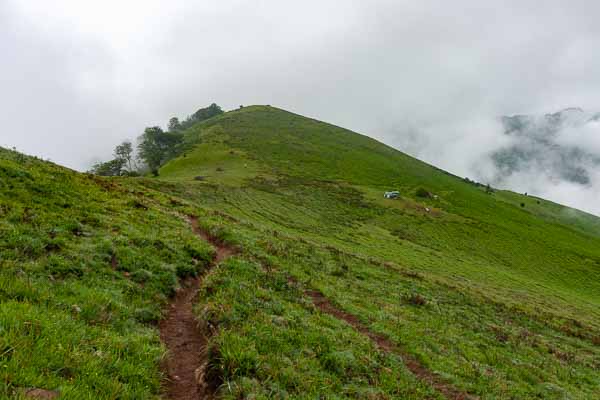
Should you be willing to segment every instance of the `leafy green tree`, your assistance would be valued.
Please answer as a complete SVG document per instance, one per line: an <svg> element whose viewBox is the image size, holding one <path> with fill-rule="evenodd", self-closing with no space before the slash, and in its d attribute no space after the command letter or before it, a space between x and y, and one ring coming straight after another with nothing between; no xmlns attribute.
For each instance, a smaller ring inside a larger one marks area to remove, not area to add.
<svg viewBox="0 0 600 400"><path fill-rule="evenodd" d="M157 177L159 167L166 161L176 154L177 147L182 141L183 137L180 133L172 132L165 132L158 126L146 128L143 134L139 137L138 151L140 159L144 161L150 169L153 174Z"/></svg>
<svg viewBox="0 0 600 400"><path fill-rule="evenodd" d="M192 116L195 122L202 121L221 114L224 112L216 103L212 103L211 105L205 108L202 108L195 112Z"/></svg>
<svg viewBox="0 0 600 400"><path fill-rule="evenodd" d="M172 117L169 121L168 127L168 131L171 132L179 131L181 128L181 123L180 123L178 118L176 117Z"/></svg>
<svg viewBox="0 0 600 400"><path fill-rule="evenodd" d="M223 114L223 109L215 103L213 103L209 106L198 110L181 123L181 129L186 129L197 123L213 117L218 115Z"/></svg>
<svg viewBox="0 0 600 400"><path fill-rule="evenodd" d="M181 122L177 117L170 118L168 125L168 131L164 132L160 127L156 126L146 128L143 134L138 138L137 153L138 160L144 163L156 177L161 165L183 150L185 146L182 131L197 123L224 113L223 110L215 102L207 107L201 108ZM134 149L131 141L125 141L115 147L113 160L95 164L90 171L95 174L108 176L131 175L138 173L134 155Z"/></svg>
<svg viewBox="0 0 600 400"><path fill-rule="evenodd" d="M163 156L163 149L161 148L159 136L163 133L162 129L159 127L150 127L145 129L144 134L140 136L140 140L138 146L138 152L140 159L144 161L150 169L154 175L158 175L158 168L160 167Z"/></svg>
<svg viewBox="0 0 600 400"><path fill-rule="evenodd" d="M125 165L125 161L117 158L106 162L101 162L93 165L90 171L91 173L102 176L118 176L122 175L123 169Z"/></svg>
<svg viewBox="0 0 600 400"><path fill-rule="evenodd" d="M116 147L114 151L114 155L115 159L122 160L124 165L126 165L129 172L132 172L134 168L132 164L133 160L133 147L131 141L125 141Z"/></svg>

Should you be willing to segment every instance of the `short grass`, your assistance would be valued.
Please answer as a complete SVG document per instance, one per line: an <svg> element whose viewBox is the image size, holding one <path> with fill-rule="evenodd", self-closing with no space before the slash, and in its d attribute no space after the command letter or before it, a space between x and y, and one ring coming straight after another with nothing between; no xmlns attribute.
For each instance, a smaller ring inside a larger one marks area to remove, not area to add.
<svg viewBox="0 0 600 400"><path fill-rule="evenodd" d="M161 318L161 309L178 285L178 278L199 272L211 257L211 248L195 237L168 197L134 185L126 188L117 182L84 175L7 150L0 151L0 398L18 397L24 388L34 387L58 391L67 399L137 399L158 397L161 377L159 368L164 352L159 340L155 323Z"/></svg>
<svg viewBox="0 0 600 400"><path fill-rule="evenodd" d="M310 371L295 369L296 379L306 384L300 386L288 376L277 373L282 358L297 366L309 363L303 352L289 353L288 335L292 335L294 347L320 348L312 339L307 322L309 315L297 316L288 324L287 306L310 309L310 301L301 295L304 288L317 288L341 308L355 315L372 330L392 339L453 385L483 398L499 398L590 399L598 392L600 381L597 371L600 366L600 350L597 330L578 319L571 319L558 313L541 293L522 293L519 303L513 299L502 301L503 296L478 290L466 280L452 280L437 273L411 265L402 265L374 256L356 247L347 250L303 236L299 236L245 219L235 220L216 209L208 225L226 238L234 238L234 244L244 250L236 261L225 263L211 275L198 309L199 315L218 327L213 343L216 349L212 364L217 368L229 368L236 372L219 371L225 380L220 392L225 396L257 396L265 399L274 393L307 399L323 387L312 374L318 370L316 366ZM389 392L373 383L386 379L379 375L386 369L372 368L375 378L368 378L372 390L383 398L405 398L409 392ZM333 384L333 392L343 397L362 397ZM360 352L358 343L345 343L341 348L354 353ZM225 361L219 351L222 346L229 349L228 356L238 361ZM339 321L335 336L351 328ZM255 367L248 369L240 368L237 364L241 358ZM412 398L428 398L427 391L413 392ZM412 302L415 297L424 298L424 304ZM286 308L280 305L281 297L287 298ZM321 364L325 376L333 372ZM301 336L294 332L300 323ZM331 318L317 312L318 318ZM277 298L277 307L270 303Z"/></svg>
<svg viewBox="0 0 600 400"><path fill-rule="evenodd" d="M198 315L220 328L218 334L213 338L210 351L214 374L222 378L224 382L219 392L222 398L234 399L245 398L273 399L296 398L402 398L407 399L440 398L429 388L414 378L406 369L399 356L380 353L369 340L335 318L317 312L298 287L289 281L285 273L265 270L259 263L239 257L227 261L212 272L205 284Z"/></svg>
<svg viewBox="0 0 600 400"><path fill-rule="evenodd" d="M235 151L224 145L220 144L201 144L170 163L162 169L163 174L167 174L173 179L190 181L189 180L193 179L199 182L216 183L223 185L231 185L238 186L243 183L246 179L253 178L259 174L259 169L256 162L248 157L242 151Z"/></svg>

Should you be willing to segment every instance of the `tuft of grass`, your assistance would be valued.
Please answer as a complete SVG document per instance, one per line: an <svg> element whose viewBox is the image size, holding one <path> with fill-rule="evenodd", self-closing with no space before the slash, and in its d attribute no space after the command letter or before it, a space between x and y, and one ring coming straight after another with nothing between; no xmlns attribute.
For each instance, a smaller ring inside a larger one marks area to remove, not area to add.
<svg viewBox="0 0 600 400"><path fill-rule="evenodd" d="M420 294L418 293L411 293L404 296L406 302L412 305L419 306L423 306L427 304L428 302L426 298Z"/></svg>

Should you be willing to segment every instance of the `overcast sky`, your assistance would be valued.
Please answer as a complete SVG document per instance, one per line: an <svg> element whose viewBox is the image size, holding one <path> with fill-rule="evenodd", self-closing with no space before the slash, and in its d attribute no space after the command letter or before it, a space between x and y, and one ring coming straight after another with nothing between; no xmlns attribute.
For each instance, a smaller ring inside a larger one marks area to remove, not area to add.
<svg viewBox="0 0 600 400"><path fill-rule="evenodd" d="M476 162L506 142L493 118L503 114L552 112L572 105L600 112L600 23L600 1L403 1L399 0L325 1L155 1L1 0L0 5L0 145L13 147L83 171L96 159L109 157L116 142L139 135L145 126L165 123L171 115L184 116L214 101L226 109L252 104L271 104L362 132L460 175L485 175L485 164ZM590 211L599 212L591 203L599 189L561 187L559 196L542 184L536 192Z"/></svg>

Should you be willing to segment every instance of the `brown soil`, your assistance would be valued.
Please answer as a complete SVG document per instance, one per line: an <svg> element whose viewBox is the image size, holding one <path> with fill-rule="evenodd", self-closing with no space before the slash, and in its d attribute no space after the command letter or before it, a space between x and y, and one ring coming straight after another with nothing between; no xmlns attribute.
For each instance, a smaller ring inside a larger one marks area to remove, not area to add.
<svg viewBox="0 0 600 400"><path fill-rule="evenodd" d="M226 245L202 229L199 225L197 217L190 217L189 219L193 229L196 234L206 241L210 242L215 248L216 252L213 264L217 264L230 256L236 252L232 247Z"/></svg>
<svg viewBox="0 0 600 400"><path fill-rule="evenodd" d="M44 389L36 388L29 388L31 389L26 389L24 392L24 396L29 399L53 399L58 398L60 394L59 393L58 391L53 391Z"/></svg>
<svg viewBox="0 0 600 400"><path fill-rule="evenodd" d="M181 283L181 288L169 305L166 318L161 321L159 325L161 339L168 349L168 356L163 367L169 379L164 384L163 391L167 399L180 400L213 399L216 388L214 382L207 381L206 370L208 365L207 348L208 337L201 328L193 312L193 308L203 276L195 278L189 278ZM233 250L221 244L200 228L196 217L190 217L190 222L195 233L202 238L212 243L216 249L216 254L211 267L233 254Z"/></svg>
<svg viewBox="0 0 600 400"><path fill-rule="evenodd" d="M312 299L314 304L323 312L345 321L352 326L358 331L368 337L382 350L386 352L393 352L400 355L408 369L419 379L425 382L435 389L445 397L452 400L471 400L478 399L478 397L461 391L445 381L422 365L415 357L409 354L384 336L372 331L360 321L357 317L338 308L334 305L320 292L313 290L306 290L305 293Z"/></svg>

